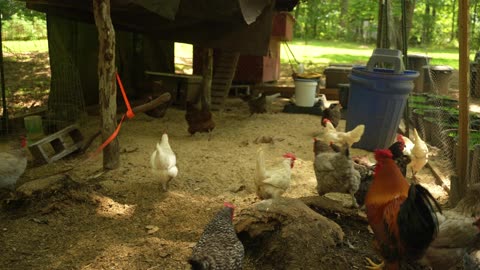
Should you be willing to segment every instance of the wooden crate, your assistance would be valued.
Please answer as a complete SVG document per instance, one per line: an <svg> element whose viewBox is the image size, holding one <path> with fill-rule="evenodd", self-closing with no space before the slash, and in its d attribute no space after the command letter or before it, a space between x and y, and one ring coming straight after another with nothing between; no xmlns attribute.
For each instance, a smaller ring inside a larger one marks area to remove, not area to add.
<svg viewBox="0 0 480 270"><path fill-rule="evenodd" d="M288 12L277 12L279 13L275 13L272 24L272 31L271 36L272 36L282 41L291 41L293 38L293 26L295 22L293 15Z"/></svg>

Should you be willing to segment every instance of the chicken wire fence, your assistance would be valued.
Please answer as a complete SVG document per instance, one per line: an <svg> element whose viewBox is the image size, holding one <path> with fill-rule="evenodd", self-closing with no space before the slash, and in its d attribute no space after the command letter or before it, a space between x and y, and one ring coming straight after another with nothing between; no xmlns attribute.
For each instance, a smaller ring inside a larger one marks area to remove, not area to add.
<svg viewBox="0 0 480 270"><path fill-rule="evenodd" d="M408 60L409 69L418 70L419 76L414 82L414 89L410 95L408 104L410 131L417 130L420 136L430 147L430 155L429 164L446 177L456 174L456 153L459 130L458 73L451 66L441 65L429 65L430 57L423 55L409 55ZM480 77L476 77L477 71L480 67L477 57L471 64L470 73L470 107L469 120L470 124L467 175L466 183L471 184L480 182L480 110Z"/></svg>

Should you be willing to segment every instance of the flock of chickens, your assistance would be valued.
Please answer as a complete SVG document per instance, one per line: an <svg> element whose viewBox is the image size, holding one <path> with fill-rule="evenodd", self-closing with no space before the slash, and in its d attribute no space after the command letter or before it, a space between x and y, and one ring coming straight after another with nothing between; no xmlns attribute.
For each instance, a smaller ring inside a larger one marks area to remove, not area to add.
<svg viewBox="0 0 480 270"><path fill-rule="evenodd" d="M428 161L428 148L415 129L413 141L399 134L396 141L387 149L375 150L375 163L370 162L366 156L350 156L350 147L361 139L365 126L360 125L348 132L336 131L340 118L340 106L332 103L323 113L320 132L313 140L314 170L317 181L317 191L320 196L332 192L351 194L353 208L364 207L370 227L375 237L375 249L385 261L378 265L366 257L370 264L369 269L402 269L406 266L421 262L436 269L448 269L463 260L466 269L480 269L478 258L470 254L475 238L480 233L480 205L475 198L480 195L480 186L471 188L471 193L452 210L443 211L430 192L416 181L416 173L422 169ZM232 221L234 209L233 205L226 204L206 227L189 260L193 269L242 269L242 263L245 251L235 232ZM257 196L262 200L279 198L290 186L292 171L296 158L293 153L285 153L281 162L276 166L267 168L263 148L258 148L254 181ZM151 157L152 170L159 178L165 191L168 184L178 173L175 155L170 147L167 134L163 134L162 139ZM255 102L247 98L252 113L261 113L265 111L255 111ZM412 184L407 181L407 171L412 175ZM256 99L266 99L265 94Z"/></svg>
<svg viewBox="0 0 480 270"><path fill-rule="evenodd" d="M480 195L480 186L471 187L470 192L454 209L443 211L429 191L417 183L415 176L428 162L428 147L414 130L414 142L399 134L396 141L387 149L375 150L375 164L365 156L350 156L350 147L361 139L365 127L360 125L348 132L336 131L340 120L340 105L332 104L324 109L319 133L313 140L314 163L313 168L317 181L317 191L320 196L332 192L345 193L351 195L352 207L365 209L370 227L375 237L374 248L385 261L378 265L367 259L371 265L369 269L380 269L395 270L411 264L420 262L436 269L448 269L463 260L465 269L480 269L479 255L475 257L473 244L479 242L480 222L480 205L477 200ZM194 247L189 262L193 269L241 269L245 251L234 230L233 222L234 206L226 202L224 206L205 228L201 238ZM257 196L263 200L280 198L289 188L296 157L291 153L285 153L281 162L276 166L267 168L263 149L259 148L257 152L254 181ZM152 172L160 182L163 190L167 192L169 183L177 176L176 156L169 143L168 135L164 133L151 156L150 163ZM27 162L25 154L25 138L10 153L0 153L0 188L12 188L25 169ZM189 126L189 133L213 131L215 125L206 100L200 98L200 110L195 104L187 103L187 112L185 116ZM248 103L251 114L266 112L266 105L273 96L268 97L263 94L258 97L250 97L243 99ZM407 174L410 170L413 182L407 181Z"/></svg>

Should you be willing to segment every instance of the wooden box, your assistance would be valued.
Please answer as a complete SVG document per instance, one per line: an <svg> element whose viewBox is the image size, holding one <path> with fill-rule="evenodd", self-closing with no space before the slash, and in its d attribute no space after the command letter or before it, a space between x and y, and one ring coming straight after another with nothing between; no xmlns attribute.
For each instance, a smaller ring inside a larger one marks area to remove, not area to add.
<svg viewBox="0 0 480 270"><path fill-rule="evenodd" d="M293 15L288 12L277 12L279 13L275 13L272 24L272 31L271 36L275 37L281 41L291 41L293 38L293 26L295 22Z"/></svg>
<svg viewBox="0 0 480 270"><path fill-rule="evenodd" d="M280 42L274 38L270 38L269 53L267 56L261 56L241 55L239 58L236 71L234 78L234 83L244 83L242 84L255 83L270 82L278 80L280 76Z"/></svg>

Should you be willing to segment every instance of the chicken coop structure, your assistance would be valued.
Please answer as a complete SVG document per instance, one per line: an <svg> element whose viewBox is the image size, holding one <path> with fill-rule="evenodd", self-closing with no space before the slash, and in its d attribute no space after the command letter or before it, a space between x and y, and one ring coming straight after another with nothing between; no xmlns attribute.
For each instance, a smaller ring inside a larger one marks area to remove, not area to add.
<svg viewBox="0 0 480 270"><path fill-rule="evenodd" d="M137 1L111 1L111 18L116 31L116 66L129 98L142 100L149 96L170 92L173 98L174 105L183 106L188 92L201 85L201 77L190 77L185 87L180 76L176 77L174 65L174 42L190 43L197 47L210 48L225 52L219 61L213 65L219 70L226 69L214 76L213 93L228 93L236 68L239 54L262 57L268 55L273 18L278 11L290 10L299 2L294 0L283 0L277 1L265 0L252 2L243 0L224 1L220 4L216 1L199 2L191 0L186 1L172 0L159 2L152 0L139 0ZM97 68L98 56L98 38L93 16L92 2L85 0L65 3L57 0L39 1L25 0L27 8L46 13L51 74L51 88L47 112L41 113L45 126L54 132L80 120L80 116L86 114L88 107L97 105L99 101ZM145 73L145 71L172 75L159 78ZM162 87L152 87L155 83L147 80L152 78L156 81L162 80Z"/></svg>

